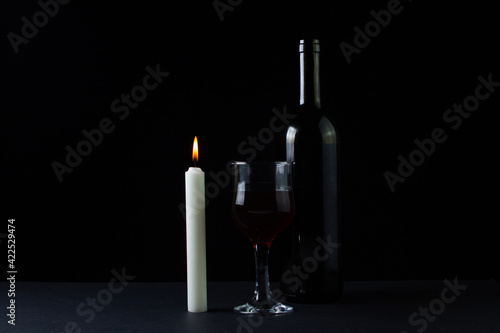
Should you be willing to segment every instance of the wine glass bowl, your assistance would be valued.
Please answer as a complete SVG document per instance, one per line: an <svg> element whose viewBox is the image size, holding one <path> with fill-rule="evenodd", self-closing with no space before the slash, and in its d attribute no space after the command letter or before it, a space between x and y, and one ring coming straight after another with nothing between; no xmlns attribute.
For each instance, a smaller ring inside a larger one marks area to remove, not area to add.
<svg viewBox="0 0 500 333"><path fill-rule="evenodd" d="M239 313L246 314L264 313L269 314L286 314L292 312L293 308L274 300L271 295L268 271L268 254L270 246L275 237L290 225L295 211L295 206L291 182L291 162L276 162L233 162L233 189L231 205L231 215L233 222L250 240L254 248L256 269L256 279L254 295L250 302L235 307L234 310Z"/></svg>

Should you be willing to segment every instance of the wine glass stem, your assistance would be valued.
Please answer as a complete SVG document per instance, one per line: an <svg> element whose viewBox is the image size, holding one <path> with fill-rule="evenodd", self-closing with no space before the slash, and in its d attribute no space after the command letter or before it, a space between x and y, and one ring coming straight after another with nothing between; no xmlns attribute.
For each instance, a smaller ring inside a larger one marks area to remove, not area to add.
<svg viewBox="0 0 500 333"><path fill-rule="evenodd" d="M257 304L262 306L267 304L268 306L271 305L271 300L272 300L270 288L268 269L268 261L269 247L265 244L255 244L254 247L255 254L256 274L256 278L255 289L253 298L253 302L257 303Z"/></svg>

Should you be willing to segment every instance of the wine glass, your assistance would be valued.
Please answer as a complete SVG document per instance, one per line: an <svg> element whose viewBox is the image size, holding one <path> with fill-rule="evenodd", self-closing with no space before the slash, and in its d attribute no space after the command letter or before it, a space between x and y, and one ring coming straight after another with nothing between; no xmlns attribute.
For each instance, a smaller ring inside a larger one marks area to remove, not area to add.
<svg viewBox="0 0 500 333"><path fill-rule="evenodd" d="M269 247L276 236L290 225L294 215L295 206L291 183L291 176L292 164L288 162L272 162L236 162L232 164L234 173L233 182L233 192L231 206L231 214L233 222L251 241L254 249L256 270L256 280L253 298L247 303L234 307L234 311L243 314L252 314L261 313L275 315L291 313L294 308L283 304L272 298L270 287L268 269L268 259Z"/></svg>

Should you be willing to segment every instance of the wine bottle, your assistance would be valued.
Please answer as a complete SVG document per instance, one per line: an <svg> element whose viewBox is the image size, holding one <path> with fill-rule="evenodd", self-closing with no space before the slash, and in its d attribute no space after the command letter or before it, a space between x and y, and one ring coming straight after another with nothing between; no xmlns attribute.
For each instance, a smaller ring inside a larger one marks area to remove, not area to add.
<svg viewBox="0 0 500 333"><path fill-rule="evenodd" d="M296 204L296 214L291 226L286 234L287 251L282 258L285 264L281 271L280 286L288 301L296 302L317 303L331 302L339 298L343 292L342 264L340 242L341 244L338 195L338 136L337 129L322 108L320 90L320 45L317 39L301 39L299 45L299 104L295 111L297 115L287 129L286 136L286 160L293 163L293 188Z"/></svg>

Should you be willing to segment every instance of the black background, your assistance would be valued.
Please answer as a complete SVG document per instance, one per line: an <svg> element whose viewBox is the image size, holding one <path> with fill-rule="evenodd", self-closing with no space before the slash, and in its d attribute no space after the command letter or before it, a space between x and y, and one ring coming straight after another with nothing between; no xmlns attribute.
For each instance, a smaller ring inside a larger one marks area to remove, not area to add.
<svg viewBox="0 0 500 333"><path fill-rule="evenodd" d="M402 1L403 10L348 63L338 45L343 41L353 45L354 26L362 28L373 19L369 12L387 8L387 1L355 2L275 2L243 1L220 20L212 2L122 2L72 1L59 7L59 11L16 55L7 37L8 32L21 33L23 15L31 19L40 8L36 2L8 0L1 9L1 62L2 98L1 111L3 170L2 232L6 232L7 218L16 218L16 261L19 280L60 281L109 281L111 270L123 267L139 281L181 281L185 279L185 223L178 207L184 200L184 173L190 165L192 140L196 134L200 142L200 166L208 175L225 169L226 162L250 157L237 152L240 144L269 124L273 108L292 110L297 101L297 44L302 32L314 32L322 42L323 105L339 127L342 141L342 200L344 231L345 276L347 280L393 279L435 279L458 276L465 279L490 279L498 268L498 242L496 236L497 126L493 119L499 108L498 90L454 131L442 119L444 111L474 92L480 75L500 82L497 11L490 5L464 3L442 4L420 1ZM223 188L220 195L210 199L207 208L208 280L253 280L253 261L250 243L228 220ZM407 157L416 147L413 140L427 138L437 126L444 129L449 138L392 193L384 178L384 171L397 172L399 154ZM103 117L111 119L116 128L60 183L51 166L52 161L64 162L67 144L74 148L83 137L82 130L96 128ZM146 66L157 67L171 74L122 120L109 108L113 101L142 83ZM271 249L271 274L276 280L276 257ZM272 143L258 157L270 154Z"/></svg>

